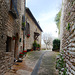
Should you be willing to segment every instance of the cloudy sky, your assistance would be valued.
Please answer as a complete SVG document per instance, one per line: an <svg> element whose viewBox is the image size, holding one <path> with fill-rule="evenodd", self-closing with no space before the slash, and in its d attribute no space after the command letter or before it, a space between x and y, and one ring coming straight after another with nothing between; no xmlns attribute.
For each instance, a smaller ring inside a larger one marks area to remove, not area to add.
<svg viewBox="0 0 75 75"><path fill-rule="evenodd" d="M57 34L58 30L57 27L54 21L56 15L60 9L61 8L62 0L27 0L26 2L26 6L29 7L29 8L36 19L38 22L39 20L39 23L41 27L42 28L44 33L49 33L54 37L56 37L54 38L58 37L58 32ZM56 33L56 31L57 31L57 32Z"/></svg>

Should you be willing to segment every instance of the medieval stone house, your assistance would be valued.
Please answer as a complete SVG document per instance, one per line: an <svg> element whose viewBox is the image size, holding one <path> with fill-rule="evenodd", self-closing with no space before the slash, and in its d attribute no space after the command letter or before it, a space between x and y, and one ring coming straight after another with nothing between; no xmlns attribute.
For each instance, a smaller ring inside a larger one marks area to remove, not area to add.
<svg viewBox="0 0 75 75"><path fill-rule="evenodd" d="M40 26L34 17L32 13L29 8L26 8L26 18L25 16L26 20L25 18L26 22L26 32L25 30L26 34L26 42L25 41L26 45L25 43L25 48L28 50L32 49L32 46L35 40L36 40L37 43L41 45L41 34L42 30ZM30 35L29 39L27 36Z"/></svg>
<svg viewBox="0 0 75 75"><path fill-rule="evenodd" d="M65 51L64 52L63 58L64 57L65 58L67 70L67 75L75 75L75 0L63 0L63 1L62 5L63 3L62 10L61 24L61 29L60 27L61 31L60 29L61 35L61 50Z"/></svg>
<svg viewBox="0 0 75 75"><path fill-rule="evenodd" d="M0 0L0 75L4 75L5 72L12 66L14 62L14 58L17 59L18 59L19 53L21 49L22 51L23 47L23 40L22 42L23 38L23 34L24 28L22 26L22 20L24 17L25 12L24 14L25 10L25 0Z"/></svg>

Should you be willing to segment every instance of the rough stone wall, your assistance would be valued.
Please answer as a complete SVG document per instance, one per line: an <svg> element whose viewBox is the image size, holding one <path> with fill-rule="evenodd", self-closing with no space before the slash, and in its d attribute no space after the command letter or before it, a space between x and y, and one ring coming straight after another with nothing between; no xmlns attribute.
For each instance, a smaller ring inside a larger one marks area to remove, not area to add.
<svg viewBox="0 0 75 75"><path fill-rule="evenodd" d="M12 15L9 13L10 1L11 0L0 0L0 75L4 75L5 72L8 71L9 68L13 65L14 61L14 54L15 44L15 40L12 39L11 42L11 51L10 52L6 52L6 44L7 36L11 37L11 38L16 35L17 32L18 36L18 41L17 45L18 47L18 51L16 53L17 58L18 57L20 49L20 46L19 39L21 35L20 34L21 25L22 23L21 24L22 19L20 18L22 18L21 9L21 0L18 0L17 4L17 8L19 15L20 16L16 19L14 19Z"/></svg>
<svg viewBox="0 0 75 75"><path fill-rule="evenodd" d="M0 41L1 39L0 44L0 74L3 75L4 75L4 74L6 71L10 63L9 62L13 56L12 57L11 53L6 53L6 46L7 32L7 26L6 26L8 19L8 15L9 17L8 13L7 6L4 0L0 0ZM9 60L9 56L10 54L10 58ZM10 64L10 66L11 66L11 65Z"/></svg>
<svg viewBox="0 0 75 75"><path fill-rule="evenodd" d="M20 21L19 19L20 25L20 34L21 42L18 44L20 45L19 48L19 52L22 52L23 50L23 36L22 23L22 17L25 13L25 6L24 8L25 4L24 6L25 2L24 4L25 0L20 0L21 2L20 13L19 17L20 15Z"/></svg>
<svg viewBox="0 0 75 75"><path fill-rule="evenodd" d="M26 49L32 49L32 45L34 41L34 32L38 32L40 34L38 38L40 39L36 42L41 45L41 32L34 22L28 14L27 12L26 14L26 20L30 25L30 37L28 39L26 36L26 46L25 44Z"/></svg>
<svg viewBox="0 0 75 75"><path fill-rule="evenodd" d="M63 29L62 32L63 30L62 35L61 39L62 38L61 40L62 44L61 43L61 48L65 53L63 56L65 57L67 70L67 75L75 75L75 0L63 0L64 4L63 2L63 8L64 6L63 13L65 13L61 16L63 16L62 20L63 24L60 25L63 25L61 29Z"/></svg>

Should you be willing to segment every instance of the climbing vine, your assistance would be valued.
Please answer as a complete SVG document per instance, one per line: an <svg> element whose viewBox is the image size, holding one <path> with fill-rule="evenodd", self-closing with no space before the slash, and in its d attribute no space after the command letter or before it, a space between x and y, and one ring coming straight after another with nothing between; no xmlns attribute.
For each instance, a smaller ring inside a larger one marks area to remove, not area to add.
<svg viewBox="0 0 75 75"><path fill-rule="evenodd" d="M66 28L69 32L70 29L70 24L69 22Z"/></svg>
<svg viewBox="0 0 75 75"><path fill-rule="evenodd" d="M59 59L57 59L56 64L56 69L60 70L59 71L59 75L67 75L66 72L67 72L66 63L63 56L64 52L63 50L62 53L58 55L59 57Z"/></svg>
<svg viewBox="0 0 75 75"><path fill-rule="evenodd" d="M25 27L25 22L22 22L22 26Z"/></svg>
<svg viewBox="0 0 75 75"><path fill-rule="evenodd" d="M60 10L57 14L55 18L55 20L57 27L59 30L59 35L60 33L60 25L61 13L62 10Z"/></svg>
<svg viewBox="0 0 75 75"><path fill-rule="evenodd" d="M69 17L71 13L69 11L68 15Z"/></svg>

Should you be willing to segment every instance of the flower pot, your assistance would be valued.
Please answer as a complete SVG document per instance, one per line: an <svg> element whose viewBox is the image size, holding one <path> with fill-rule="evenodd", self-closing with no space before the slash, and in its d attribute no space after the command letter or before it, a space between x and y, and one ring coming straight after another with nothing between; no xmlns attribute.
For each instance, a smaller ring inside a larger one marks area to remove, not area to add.
<svg viewBox="0 0 75 75"><path fill-rule="evenodd" d="M28 36L27 38L29 38Z"/></svg>
<svg viewBox="0 0 75 75"><path fill-rule="evenodd" d="M16 36L13 36L12 39L15 40L16 38Z"/></svg>
<svg viewBox="0 0 75 75"><path fill-rule="evenodd" d="M30 34L27 34L27 38L31 37L30 36Z"/></svg>

